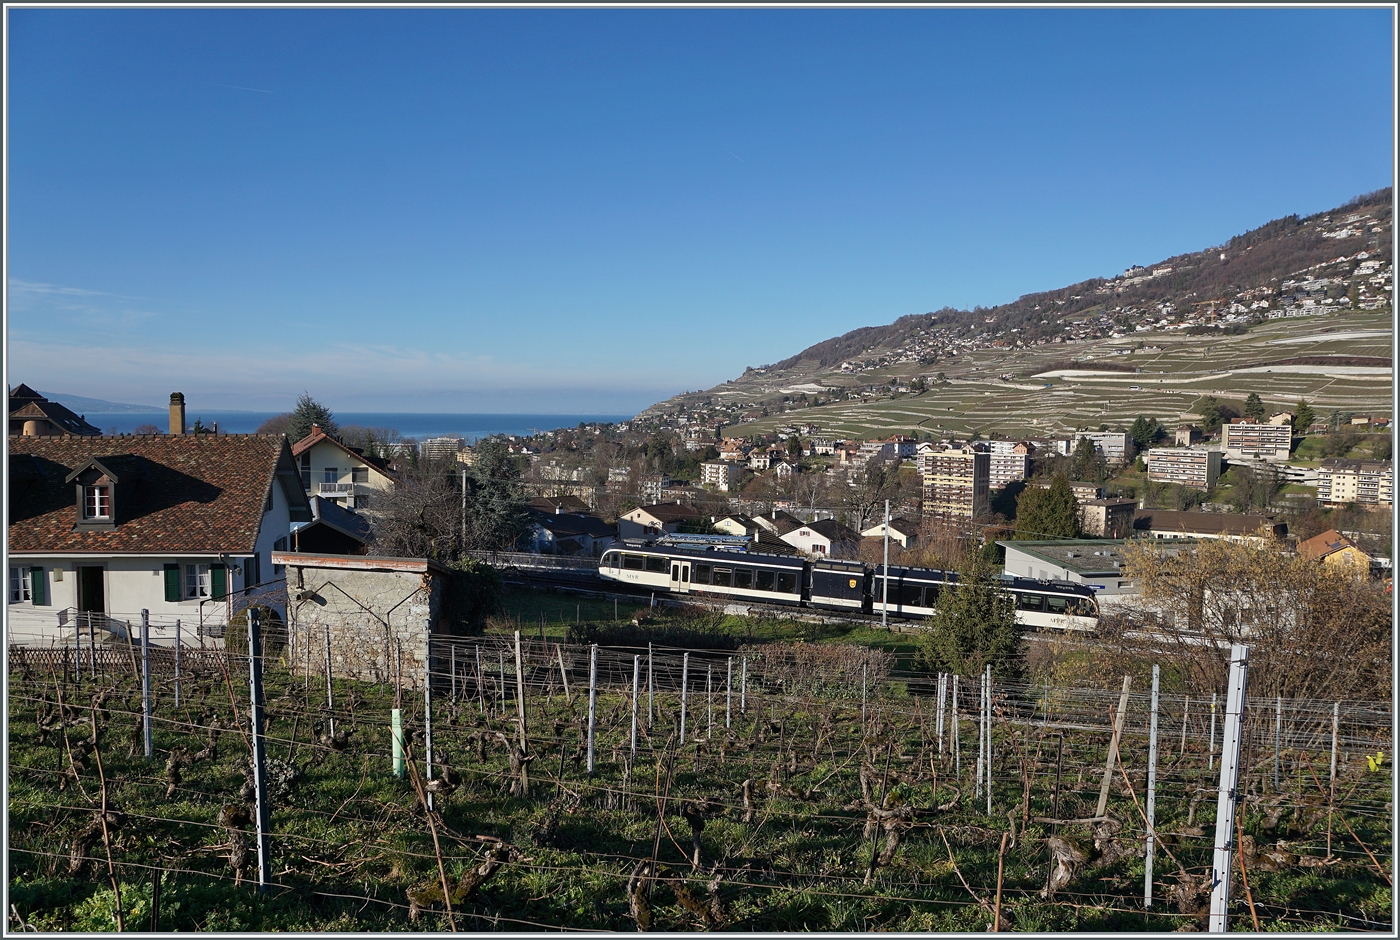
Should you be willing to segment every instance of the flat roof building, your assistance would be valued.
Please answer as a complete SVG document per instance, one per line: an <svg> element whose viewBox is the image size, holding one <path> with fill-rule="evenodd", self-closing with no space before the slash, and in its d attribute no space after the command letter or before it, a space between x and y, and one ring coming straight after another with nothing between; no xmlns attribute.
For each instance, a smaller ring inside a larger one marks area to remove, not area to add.
<svg viewBox="0 0 1400 940"><path fill-rule="evenodd" d="M1152 482L1173 483L1204 490L1213 488L1219 476L1221 467L1221 451L1197 447L1159 447L1149 451L1146 458L1148 478Z"/></svg>

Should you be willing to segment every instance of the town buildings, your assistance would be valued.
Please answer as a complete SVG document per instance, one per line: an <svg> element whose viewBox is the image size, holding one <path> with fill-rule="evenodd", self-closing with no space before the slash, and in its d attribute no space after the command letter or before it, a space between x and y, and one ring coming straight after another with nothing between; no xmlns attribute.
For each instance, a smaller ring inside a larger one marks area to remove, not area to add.
<svg viewBox="0 0 1400 940"><path fill-rule="evenodd" d="M464 446L464 439L452 437L438 437L424 440L420 444L420 454L423 459L429 461L456 461Z"/></svg>
<svg viewBox="0 0 1400 940"><path fill-rule="evenodd" d="M1202 447L1159 447L1148 451L1146 458L1148 479L1154 482L1178 484L1207 491L1214 487L1221 471L1221 451Z"/></svg>
<svg viewBox="0 0 1400 940"><path fill-rule="evenodd" d="M1080 524L1084 534L1095 538L1118 539L1125 539L1132 536L1136 506L1135 500L1119 498L1113 499L1096 498L1079 501Z"/></svg>
<svg viewBox="0 0 1400 940"><path fill-rule="evenodd" d="M1332 528L1314 537L1299 543L1297 549L1300 556L1317 561L1324 566L1345 572L1360 578L1368 577L1373 563L1372 558L1352 541Z"/></svg>
<svg viewBox="0 0 1400 940"><path fill-rule="evenodd" d="M1034 453L1034 446L1026 442L1016 442L994 441L989 445L989 488L999 489L1012 482L1025 480L1029 473L1031 459Z"/></svg>
<svg viewBox="0 0 1400 940"><path fill-rule="evenodd" d="M1080 431L1074 435L1071 447L1077 446L1079 440L1088 438L1102 457L1110 463L1124 463L1132 454L1134 445L1128 432L1109 431L1095 432Z"/></svg>
<svg viewBox="0 0 1400 940"><path fill-rule="evenodd" d="M825 519L801 525L781 536L782 540L809 556L828 557L842 559L854 558L859 550L860 534L832 519Z"/></svg>
<svg viewBox="0 0 1400 940"><path fill-rule="evenodd" d="M1134 529L1137 536L1158 539L1224 539L1228 541L1258 543L1273 539L1281 539L1287 536L1287 524L1266 516L1225 513L1139 509L1134 513Z"/></svg>
<svg viewBox="0 0 1400 940"><path fill-rule="evenodd" d="M691 507L678 503L667 503L639 507L621 516L618 521L618 537L625 539L637 539L654 538L664 533L676 533L682 524L696 524L704 518L701 513Z"/></svg>

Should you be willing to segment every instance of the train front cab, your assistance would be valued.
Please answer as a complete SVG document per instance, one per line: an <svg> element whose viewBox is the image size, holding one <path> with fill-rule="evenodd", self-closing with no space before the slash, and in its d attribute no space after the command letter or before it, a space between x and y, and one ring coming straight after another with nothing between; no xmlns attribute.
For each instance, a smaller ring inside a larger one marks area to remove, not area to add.
<svg viewBox="0 0 1400 940"><path fill-rule="evenodd" d="M810 602L813 607L865 611L869 610L869 580L868 571L862 563L824 559L812 563L810 577Z"/></svg>

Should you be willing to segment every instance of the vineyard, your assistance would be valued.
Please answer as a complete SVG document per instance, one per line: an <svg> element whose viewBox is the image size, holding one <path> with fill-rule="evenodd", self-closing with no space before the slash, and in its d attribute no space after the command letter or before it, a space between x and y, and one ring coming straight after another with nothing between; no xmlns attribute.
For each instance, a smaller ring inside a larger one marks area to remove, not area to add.
<svg viewBox="0 0 1400 940"><path fill-rule="evenodd" d="M760 644L720 650L601 646L490 636L434 644L429 675L396 673L377 682L333 680L271 634L259 673L264 703L266 854L260 857L249 657L212 650L154 648L147 662L133 643L80 650L9 648L9 930L652 930L1159 931L1206 928L1224 725L1224 695L1159 691L1106 676L1103 688L1019 684L908 672L888 652L843 644ZM1229 927L1236 930L1391 930L1392 719L1388 704L1249 699L1244 722Z"/></svg>

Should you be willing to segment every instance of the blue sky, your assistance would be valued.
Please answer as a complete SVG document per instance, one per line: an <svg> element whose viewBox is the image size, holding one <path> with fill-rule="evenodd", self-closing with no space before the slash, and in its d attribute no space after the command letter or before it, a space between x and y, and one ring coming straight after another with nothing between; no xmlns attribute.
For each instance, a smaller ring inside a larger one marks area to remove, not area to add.
<svg viewBox="0 0 1400 940"><path fill-rule="evenodd" d="M339 411L633 412L682 390L708 387L844 331L946 306L988 305L1212 245L1283 214L1321 211L1393 181L1392 12L1388 9L558 10L8 9L8 381L109 400L160 403L177 388L197 407L282 410L304 389Z"/></svg>

